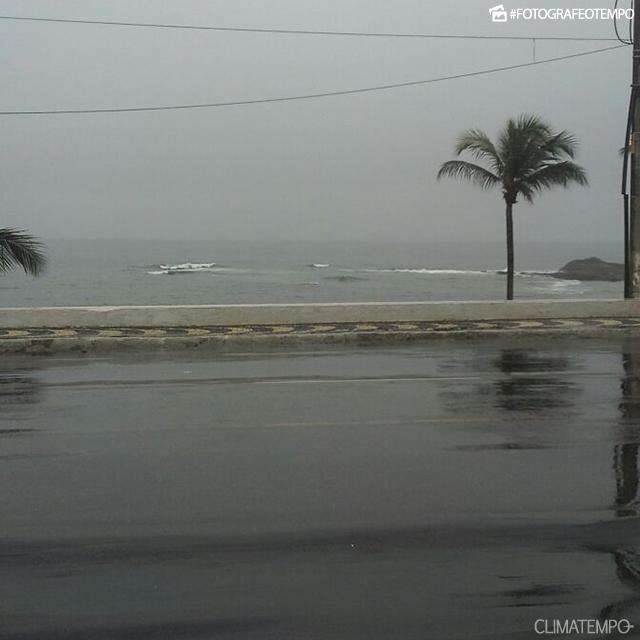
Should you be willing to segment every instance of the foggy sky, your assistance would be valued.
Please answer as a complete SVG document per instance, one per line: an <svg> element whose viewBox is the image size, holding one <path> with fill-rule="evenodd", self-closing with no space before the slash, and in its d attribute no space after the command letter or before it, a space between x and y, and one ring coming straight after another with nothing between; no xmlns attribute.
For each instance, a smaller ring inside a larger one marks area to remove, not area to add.
<svg viewBox="0 0 640 640"><path fill-rule="evenodd" d="M586 167L592 186L545 194L533 205L516 206L517 240L618 240L622 233L619 190L620 158L629 89L631 52L629 48L573 60L486 76L381 92L296 102L171 112L80 115L0 117L0 226L23 226L42 237L229 239L494 240L504 235L503 209L499 192L482 193L473 187L434 179L439 164L451 157L455 138L463 129L478 126L493 136L506 118L524 112L536 113L577 135L581 143L578 161ZM386 39L206 32L1 21L0 110L145 106L249 99L344 89L415 80L531 61L533 48L529 42ZM189 0L167 3L152 1L0 1L0 14L213 25L339 30L532 35L613 36L613 23L490 23L488 9L496 1L366 0ZM584 42L537 42L538 59L603 47L615 43ZM603 0L506 2L507 7L608 6Z"/></svg>

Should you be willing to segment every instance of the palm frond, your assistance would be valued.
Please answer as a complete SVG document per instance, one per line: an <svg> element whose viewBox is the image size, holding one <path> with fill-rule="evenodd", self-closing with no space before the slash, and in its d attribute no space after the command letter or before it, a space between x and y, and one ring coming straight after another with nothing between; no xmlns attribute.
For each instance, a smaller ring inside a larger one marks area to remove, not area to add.
<svg viewBox="0 0 640 640"><path fill-rule="evenodd" d="M562 130L550 136L548 140L543 146L544 151L551 156L559 156L563 154L569 158L573 159L577 153L578 142L575 136L564 130Z"/></svg>
<svg viewBox="0 0 640 640"><path fill-rule="evenodd" d="M551 126L540 117L540 116L532 114L520 114L514 121L517 129L527 131L537 131L543 135L550 132Z"/></svg>
<svg viewBox="0 0 640 640"><path fill-rule="evenodd" d="M574 158L576 154L578 145L576 138L565 130L556 131L547 123L537 116L527 115L522 115L517 118L509 120L499 136L498 148L505 161L505 183L513 184L522 183L531 175L550 165L565 162ZM524 192L520 193L527 198Z"/></svg>
<svg viewBox="0 0 640 640"><path fill-rule="evenodd" d="M574 136L565 131L555 132L549 130L549 133L541 138L532 138L527 145L523 155L526 161L521 169L521 174L533 173L545 165L574 158L577 151L578 143Z"/></svg>
<svg viewBox="0 0 640 640"><path fill-rule="evenodd" d="M588 180L585 170L578 165L570 161L562 161L545 165L536 171L523 178L517 185L518 191L527 201L531 202L535 194L555 186L567 187L573 183L583 186L588 186Z"/></svg>
<svg viewBox="0 0 640 640"><path fill-rule="evenodd" d="M519 183L517 187L517 192L516 196L521 195L527 202L532 203L536 194L536 192L531 186L526 183Z"/></svg>
<svg viewBox="0 0 640 640"><path fill-rule="evenodd" d="M442 165L437 178L445 176L468 180L484 189L500 185L505 200L513 205L519 196L531 202L540 191L556 186L567 186L571 183L587 185L587 178L584 169L572 161L578 146L576 138L565 130L555 130L539 116L524 114L508 120L499 135L496 143L492 142L486 134L478 129L470 129L461 135L456 144L456 155L468 153L478 164L461 160L451 161Z"/></svg>
<svg viewBox="0 0 640 640"><path fill-rule="evenodd" d="M469 181L483 189L487 189L501 184L501 179L496 175L487 169L479 165L465 161L458 160L444 162L437 175L438 180L444 177L461 178Z"/></svg>
<svg viewBox="0 0 640 640"><path fill-rule="evenodd" d="M455 152L458 157L465 152L469 152L475 160L487 160L494 170L498 172L501 170L503 164L499 154L494 145L487 134L478 129L470 129L462 134L458 139L456 145Z"/></svg>
<svg viewBox="0 0 640 640"><path fill-rule="evenodd" d="M523 157L527 157L524 151L528 144L536 141L541 142L550 136L550 126L537 116L533 115L523 114L515 118L510 118L507 122L498 139L498 150L506 165L510 164L515 166L510 167L512 173L518 170L518 161Z"/></svg>
<svg viewBox="0 0 640 640"><path fill-rule="evenodd" d="M8 271L18 267L22 268L27 274L36 276L42 273L46 265L47 260L42 248L42 243L32 236L23 230L7 228L0 228L0 273Z"/></svg>

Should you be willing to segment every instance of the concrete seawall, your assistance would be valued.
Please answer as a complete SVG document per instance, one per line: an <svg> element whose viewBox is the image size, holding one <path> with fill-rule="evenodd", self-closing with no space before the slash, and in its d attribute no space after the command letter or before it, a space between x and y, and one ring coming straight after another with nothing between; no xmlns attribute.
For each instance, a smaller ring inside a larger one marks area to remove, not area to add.
<svg viewBox="0 0 640 640"><path fill-rule="evenodd" d="M541 301L488 302L376 303L167 306L8 308L0 309L0 353L51 353L65 351L85 352L124 349L216 347L221 349L267 345L279 347L312 342L325 344L385 342L443 337L494 335L498 334L525 335L535 333L589 335L603 335L608 332L640 334L640 301L608 300L545 300Z"/></svg>
<svg viewBox="0 0 640 640"><path fill-rule="evenodd" d="M508 320L522 320L576 318L607 318L640 317L640 301L610 300L553 300L531 301L365 303L225 305L127 306L0 308L0 328L55 328L78 327L92 328L103 327L185 327L290 324L404 322Z"/></svg>

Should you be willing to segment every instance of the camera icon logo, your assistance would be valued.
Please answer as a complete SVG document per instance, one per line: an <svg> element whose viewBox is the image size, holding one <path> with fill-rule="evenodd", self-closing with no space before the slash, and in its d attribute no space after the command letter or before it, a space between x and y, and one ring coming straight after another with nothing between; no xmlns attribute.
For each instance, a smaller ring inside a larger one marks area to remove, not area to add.
<svg viewBox="0 0 640 640"><path fill-rule="evenodd" d="M489 9L490 16L493 22L503 22L501 23L507 22L508 16L506 11L504 5L500 4Z"/></svg>

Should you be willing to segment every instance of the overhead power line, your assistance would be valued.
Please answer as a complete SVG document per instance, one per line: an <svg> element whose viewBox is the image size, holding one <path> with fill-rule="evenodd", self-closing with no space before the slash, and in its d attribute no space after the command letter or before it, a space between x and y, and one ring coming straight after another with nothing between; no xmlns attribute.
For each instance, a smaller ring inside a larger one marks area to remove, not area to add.
<svg viewBox="0 0 640 640"><path fill-rule="evenodd" d="M625 48L629 45L619 44L614 46L573 54L524 63L463 73L427 79L359 88L314 93L279 97L205 103L156 106L79 109L62 109L12 110L0 111L0 116L53 115L86 114L137 112L201 109L296 101L380 91L423 85L452 80L473 77L529 67L583 57L617 49Z"/></svg>
<svg viewBox="0 0 640 640"><path fill-rule="evenodd" d="M632 22L633 21L629 20L629 38L626 40L621 37L618 27L617 11L619 2L619 0L615 0L614 7L614 18L613 20L616 39L620 41L621 43L630 45L633 44L632 39Z"/></svg>
<svg viewBox="0 0 640 640"><path fill-rule="evenodd" d="M594 37L552 36L520 36L498 35L474 35L382 32L340 31L272 28L228 27L184 24L147 23L135 22L41 17L12 16L1 15L0 20L5 20L110 26L165 29L202 30L224 32L258 33L269 34L296 35L337 36L391 38L455 39L502 40L530 40L569 41L617 41L617 38Z"/></svg>

